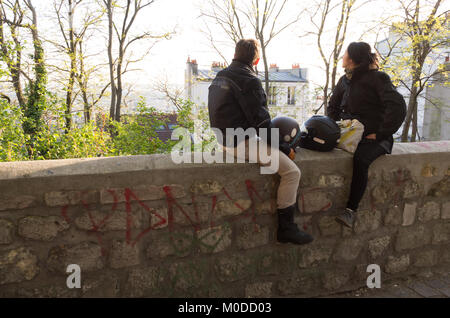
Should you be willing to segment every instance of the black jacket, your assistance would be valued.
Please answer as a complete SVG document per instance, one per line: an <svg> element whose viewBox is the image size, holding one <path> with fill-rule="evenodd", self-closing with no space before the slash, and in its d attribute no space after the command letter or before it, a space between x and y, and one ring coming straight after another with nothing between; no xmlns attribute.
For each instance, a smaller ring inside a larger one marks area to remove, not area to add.
<svg viewBox="0 0 450 318"><path fill-rule="evenodd" d="M238 60L234 59L228 67L220 71L209 87L208 102L208 106L210 122L211 127L220 129L224 137L223 143L226 144L226 128L242 128L245 130L251 127L255 128L257 132L259 128L268 128L268 137L266 141L270 144L270 137L271 119L267 105L266 95L259 79L251 66ZM283 144L279 146L284 153L289 153L290 149L285 147L287 144Z"/></svg>
<svg viewBox="0 0 450 318"><path fill-rule="evenodd" d="M392 149L393 139L392 135L399 129L404 120L406 113L406 104L401 94L397 92L390 79L386 73L376 70L363 71L356 69L350 81L344 74L339 80L330 99L327 110L328 116L335 120L346 119L357 119L365 126L363 137L375 133L377 137L377 141L390 153Z"/></svg>

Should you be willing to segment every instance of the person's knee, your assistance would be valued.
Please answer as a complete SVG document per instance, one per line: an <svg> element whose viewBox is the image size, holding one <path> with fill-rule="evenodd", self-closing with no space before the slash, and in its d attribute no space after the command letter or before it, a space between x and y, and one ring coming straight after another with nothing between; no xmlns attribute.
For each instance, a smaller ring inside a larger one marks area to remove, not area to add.
<svg viewBox="0 0 450 318"><path fill-rule="evenodd" d="M281 177L288 179L298 184L300 182L301 176L301 170L296 166L294 167L293 165L293 167L284 173Z"/></svg>
<svg viewBox="0 0 450 318"><path fill-rule="evenodd" d="M297 169L295 169L294 175L297 182L298 183L300 182L301 176L301 171L297 166Z"/></svg>
<svg viewBox="0 0 450 318"><path fill-rule="evenodd" d="M367 157L360 153L355 153L354 157L353 158L353 162L355 166L362 167L369 167L371 163L369 159Z"/></svg>

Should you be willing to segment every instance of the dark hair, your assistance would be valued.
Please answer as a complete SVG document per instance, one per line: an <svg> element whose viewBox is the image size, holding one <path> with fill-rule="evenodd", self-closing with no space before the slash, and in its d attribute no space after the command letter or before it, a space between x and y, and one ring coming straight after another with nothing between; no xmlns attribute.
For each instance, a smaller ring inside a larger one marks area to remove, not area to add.
<svg viewBox="0 0 450 318"><path fill-rule="evenodd" d="M347 49L348 55L352 61L356 64L359 69L364 70L368 70L370 65L375 63L378 68L378 57L376 53L371 53L371 48L369 44L365 42L353 42L349 44Z"/></svg>
<svg viewBox="0 0 450 318"><path fill-rule="evenodd" d="M251 65L258 57L259 59L259 46L260 46L258 41L254 39L240 39L236 45L234 59L236 59L240 61Z"/></svg>

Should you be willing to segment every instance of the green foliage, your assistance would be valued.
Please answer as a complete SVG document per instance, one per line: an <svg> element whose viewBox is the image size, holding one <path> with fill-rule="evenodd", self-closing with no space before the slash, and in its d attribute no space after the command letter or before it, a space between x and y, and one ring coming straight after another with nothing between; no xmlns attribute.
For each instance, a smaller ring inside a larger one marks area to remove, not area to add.
<svg viewBox="0 0 450 318"><path fill-rule="evenodd" d="M406 79L412 80L412 86L423 88L432 85L432 81L428 79L434 74L430 72L428 66L432 64L436 64L436 61L430 57L433 53L443 52L448 47L450 34L448 18L444 16L430 17L428 20L416 22L412 20L407 20L406 22L393 24L393 31L395 35L392 45L394 49L390 56L386 56L380 68L390 75L394 85L398 85ZM447 79L449 73L444 71L445 65L442 59L436 70L443 73ZM404 46L396 45L398 38L402 39Z"/></svg>
<svg viewBox="0 0 450 318"><path fill-rule="evenodd" d="M25 146L26 137L23 132L21 123L23 117L21 111L16 107L11 106L5 99L0 99L0 161L9 161L24 160L27 158L27 154Z"/></svg>
<svg viewBox="0 0 450 318"><path fill-rule="evenodd" d="M436 5L427 18L419 19L419 13L422 18L424 7L419 6L419 1L417 1L415 11L408 13L403 22L398 23L394 23L392 30L393 31L394 45L389 44L390 48L390 52L388 56L384 57L384 63L381 64L382 69L390 75L394 85L403 85L408 89L409 93L408 107L404 124L402 130L402 141L415 141L418 136L418 125L417 121L418 101L418 97L424 94L425 90L437 83L435 80L437 76L442 75L439 85L448 86L448 71L445 67L443 58L443 54L448 46L450 33L448 15L436 15L437 6ZM409 138L409 130L412 125L412 133Z"/></svg>
<svg viewBox="0 0 450 318"><path fill-rule="evenodd" d="M188 129L194 141L191 148L192 151L209 151L214 148L217 142L214 133L210 130L209 117L208 111L206 107L200 107L190 100L179 99L178 103L181 107L178 111L178 118L179 126ZM171 147L172 147L178 141L173 141Z"/></svg>
<svg viewBox="0 0 450 318"><path fill-rule="evenodd" d="M194 129L194 119L192 115L193 109L197 107L195 107L195 103L189 100L179 99L178 102L180 106L177 113L178 113L178 119L179 127L183 127L186 128L192 133Z"/></svg>
<svg viewBox="0 0 450 318"><path fill-rule="evenodd" d="M98 129L94 123L89 123L79 127L75 127L67 133L61 127L41 130L34 140L33 144L33 148L39 155L35 159L56 159L79 158L109 156L113 150L111 143L111 138L108 132Z"/></svg>
<svg viewBox="0 0 450 318"><path fill-rule="evenodd" d="M166 152L170 149L169 145L165 144L158 138L156 130L165 123L164 119L154 115L158 113L156 109L145 105L145 101L142 97L138 104L138 109L137 114L126 118L124 122L120 122L112 121L113 131L115 136L113 141L114 147L114 155L134 155L160 153Z"/></svg>
<svg viewBox="0 0 450 318"><path fill-rule="evenodd" d="M39 128L39 130L32 134L26 134L22 124L26 120L18 107L1 100L0 105L0 145L0 161L35 160L76 158L106 156L111 155L113 151L110 134L106 131L98 127L93 122L79 127L75 127L67 133L64 131L64 111L59 100L53 96L47 93L45 102L48 106L42 113L42 123Z"/></svg>
<svg viewBox="0 0 450 318"><path fill-rule="evenodd" d="M46 105L47 99L46 97L47 93L46 84L47 86L47 74L45 66L43 62L44 58L44 51L41 43L34 41L35 53L35 63L34 67L35 75L35 80L30 82L26 89L27 101L24 113L25 119L23 123L23 126L25 133L30 135L32 140L35 134L41 130L42 120L42 115L48 105Z"/></svg>
<svg viewBox="0 0 450 318"><path fill-rule="evenodd" d="M160 126L166 124L167 118L164 113L159 112L153 107L147 106L143 98L139 101L137 113L131 116L124 116L123 122L110 121L106 115L102 121L92 122L78 126L74 125L68 132L65 128L65 112L64 101L47 91L41 103L45 105L40 115L40 124L33 133L25 132L24 123L27 119L18 106L10 104L5 100L0 100L0 161L39 160L77 158L98 157L124 155L137 155L161 153L169 153L174 145L178 142L170 140L163 142L158 138L157 131ZM179 127L187 128L192 135L203 130L208 131L209 123L207 109L199 108L189 100L180 100L181 107L178 113L178 121ZM204 150L209 149L215 138L212 134L197 135Z"/></svg>

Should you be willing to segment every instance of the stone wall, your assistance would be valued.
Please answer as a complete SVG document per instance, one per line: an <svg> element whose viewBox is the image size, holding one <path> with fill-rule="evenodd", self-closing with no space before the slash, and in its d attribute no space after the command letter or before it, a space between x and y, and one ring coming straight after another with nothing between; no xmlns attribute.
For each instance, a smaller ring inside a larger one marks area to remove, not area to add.
<svg viewBox="0 0 450 318"><path fill-rule="evenodd" d="M273 175L260 175L256 164L173 164L168 156L162 155L28 162L0 163L0 297L235 297L318 296L365 286L368 264L379 264L382 270L382 283L390 278L409 275L421 270L450 265L450 141L433 142L395 145L393 154L380 158L372 165L369 173L370 181L362 203L354 231L342 228L333 219L345 206L351 179L352 156L340 150L322 153L300 149L296 161L302 171L298 202L300 212L296 219L303 229L313 234L315 241L308 245L300 246L276 244L275 196L278 177ZM81 289L69 289L66 285L68 264L78 264L81 268Z"/></svg>

